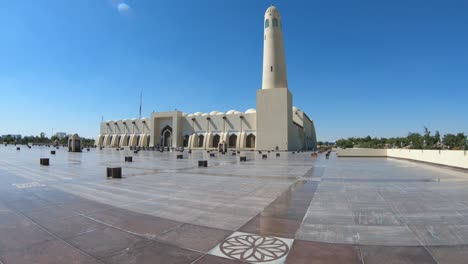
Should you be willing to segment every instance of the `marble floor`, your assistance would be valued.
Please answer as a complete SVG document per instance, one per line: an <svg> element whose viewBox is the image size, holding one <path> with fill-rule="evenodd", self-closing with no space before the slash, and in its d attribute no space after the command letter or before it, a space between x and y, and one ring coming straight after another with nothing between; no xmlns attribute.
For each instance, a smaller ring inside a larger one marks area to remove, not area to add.
<svg viewBox="0 0 468 264"><path fill-rule="evenodd" d="M245 263L465 263L468 256L468 173L424 164L381 158L324 158L312 159L309 153L267 153L247 152L222 154L214 152L214 158L204 151L184 152L184 159L176 159L177 152L140 151L136 154L129 150L95 149L81 153L69 153L63 148L56 150L56 155L51 155L52 148L22 146L19 151L13 146L0 145L0 263ZM107 179L105 167L122 166L123 179ZM40 166L39 158L50 158L50 166ZM198 160L208 160L208 168L198 168ZM124 156L133 156L133 162L124 162ZM247 156L247 162L239 162L239 156Z"/></svg>

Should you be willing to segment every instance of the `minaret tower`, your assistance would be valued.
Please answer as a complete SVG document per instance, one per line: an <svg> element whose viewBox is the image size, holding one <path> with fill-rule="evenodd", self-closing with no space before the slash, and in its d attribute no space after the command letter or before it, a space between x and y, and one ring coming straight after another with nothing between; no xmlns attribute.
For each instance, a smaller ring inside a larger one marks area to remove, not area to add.
<svg viewBox="0 0 468 264"><path fill-rule="evenodd" d="M270 6L265 13L264 22L264 36L263 71L262 89L283 88L288 88L284 47L281 16L278 10L275 6Z"/></svg>
<svg viewBox="0 0 468 264"><path fill-rule="evenodd" d="M264 30L263 72L262 89L257 90L257 105L256 128L257 137L256 142L256 150L278 150L282 151L293 150L297 148L290 143L294 141L293 131L292 112L292 96L288 89L285 57L282 27L282 19L278 9L274 6L270 6L266 11L263 22Z"/></svg>

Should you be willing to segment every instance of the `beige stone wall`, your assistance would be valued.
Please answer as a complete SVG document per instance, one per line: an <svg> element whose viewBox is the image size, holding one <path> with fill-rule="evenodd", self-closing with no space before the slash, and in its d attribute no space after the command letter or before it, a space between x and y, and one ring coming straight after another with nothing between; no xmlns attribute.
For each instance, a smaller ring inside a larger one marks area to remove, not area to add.
<svg viewBox="0 0 468 264"><path fill-rule="evenodd" d="M387 149L387 156L389 157L407 159L426 162L444 165L462 168L468 169L468 152L464 151L450 150L425 150L391 149Z"/></svg>
<svg viewBox="0 0 468 264"><path fill-rule="evenodd" d="M348 149L337 149L337 155L340 157L383 157L398 158L417 161L425 162L442 165L468 169L468 152L464 151L450 150L426 150L404 149L377 149L352 148Z"/></svg>
<svg viewBox="0 0 468 264"><path fill-rule="evenodd" d="M277 146L278 149L284 151L289 149L289 136L292 132L292 97L288 89L263 89L257 91L257 144L256 149L261 150L275 150Z"/></svg>

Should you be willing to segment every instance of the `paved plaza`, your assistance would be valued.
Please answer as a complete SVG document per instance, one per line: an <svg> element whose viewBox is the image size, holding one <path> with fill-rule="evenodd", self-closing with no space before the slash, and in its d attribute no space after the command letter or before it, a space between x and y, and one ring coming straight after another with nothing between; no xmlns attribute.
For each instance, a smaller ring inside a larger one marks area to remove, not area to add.
<svg viewBox="0 0 468 264"><path fill-rule="evenodd" d="M59 148L54 156L50 152L53 148L21 146L19 152L15 146L0 147L0 263L69 263L228 263L437 263L441 264L466 263L468 256L468 172L400 160L380 158L336 158L333 154L329 160L322 155L317 159L312 159L310 153L261 153L250 151L210 155L205 151L184 152L184 159L176 159L177 152L140 151L136 154L129 150L95 149L81 153L68 153L65 148ZM122 166L123 179L106 179L106 167ZM40 166L39 158L50 158L50 166ZM198 168L198 160L208 160L208 168ZM133 162L124 162L124 156L133 156ZM239 162L239 155L247 156L247 162Z"/></svg>

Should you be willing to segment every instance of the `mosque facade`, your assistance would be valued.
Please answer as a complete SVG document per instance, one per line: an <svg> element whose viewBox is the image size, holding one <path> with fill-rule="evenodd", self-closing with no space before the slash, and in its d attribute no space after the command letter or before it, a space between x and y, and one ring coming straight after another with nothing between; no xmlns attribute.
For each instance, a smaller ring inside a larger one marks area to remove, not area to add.
<svg viewBox="0 0 468 264"><path fill-rule="evenodd" d="M152 112L150 118L115 120L100 123L100 133L97 138L96 145L104 147L155 147L159 146L179 148L183 147L191 149L228 149L292 151L299 150L312 150L316 148L316 136L314 124L306 113L292 104L293 98L288 87L281 15L276 7L270 6L265 13L264 22L264 39L262 88L256 92L256 109L249 109L244 112L233 110L225 112L213 111L209 113L196 112L190 115L179 111L159 112Z"/></svg>

